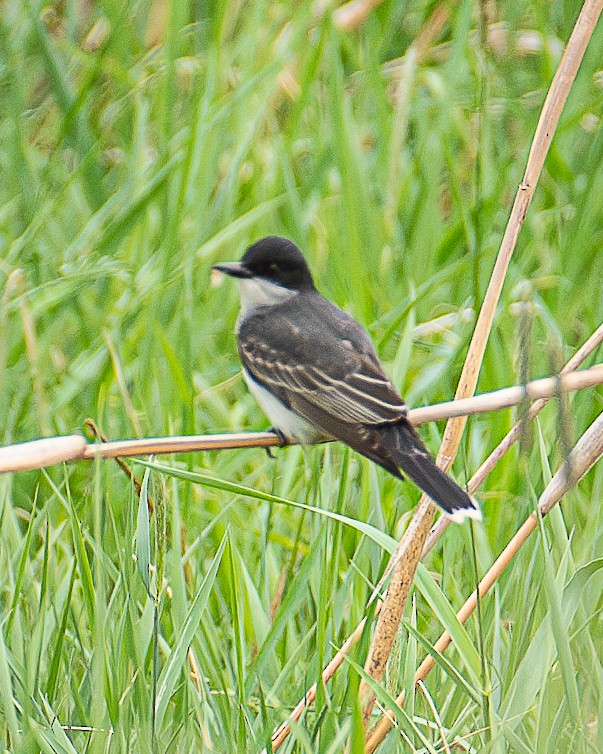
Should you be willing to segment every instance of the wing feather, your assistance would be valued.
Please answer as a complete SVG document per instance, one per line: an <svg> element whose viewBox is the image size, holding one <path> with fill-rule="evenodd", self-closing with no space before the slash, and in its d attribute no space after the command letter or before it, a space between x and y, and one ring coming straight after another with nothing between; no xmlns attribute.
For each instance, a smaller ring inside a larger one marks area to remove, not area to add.
<svg viewBox="0 0 603 754"><path fill-rule="evenodd" d="M338 347L338 342L329 341L318 332L287 342L287 349L278 337L272 337L269 325L260 329L261 335L254 335L250 328L240 333L239 348L241 357L246 368L258 381L274 392L281 401L303 415L311 410L314 421L324 413L323 428L332 431L334 421L349 424L381 424L399 421L407 412L406 405L384 373L368 338L354 321L355 327L366 337L360 344L361 348L347 347ZM253 329L257 332L257 321Z"/></svg>

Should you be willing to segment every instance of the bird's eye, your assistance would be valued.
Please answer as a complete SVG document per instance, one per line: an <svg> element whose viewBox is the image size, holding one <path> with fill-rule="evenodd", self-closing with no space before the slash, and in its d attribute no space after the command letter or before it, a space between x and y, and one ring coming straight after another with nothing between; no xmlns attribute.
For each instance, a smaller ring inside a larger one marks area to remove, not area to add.
<svg viewBox="0 0 603 754"><path fill-rule="evenodd" d="M279 265L276 263L271 263L269 267L270 270L272 271L276 271L279 269Z"/></svg>

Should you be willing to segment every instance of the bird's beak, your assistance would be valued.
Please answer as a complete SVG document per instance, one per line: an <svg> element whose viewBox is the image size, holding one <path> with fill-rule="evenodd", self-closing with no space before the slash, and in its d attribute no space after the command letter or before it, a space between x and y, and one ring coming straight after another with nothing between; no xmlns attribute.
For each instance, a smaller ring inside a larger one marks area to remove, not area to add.
<svg viewBox="0 0 603 754"><path fill-rule="evenodd" d="M225 262L215 265L212 269L236 278L249 278L253 275L250 270L240 262Z"/></svg>

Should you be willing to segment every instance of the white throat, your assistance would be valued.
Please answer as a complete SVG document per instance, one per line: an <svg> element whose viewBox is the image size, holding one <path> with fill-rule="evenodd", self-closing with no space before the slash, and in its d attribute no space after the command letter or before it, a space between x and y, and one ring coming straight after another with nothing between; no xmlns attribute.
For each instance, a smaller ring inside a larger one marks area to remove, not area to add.
<svg viewBox="0 0 603 754"><path fill-rule="evenodd" d="M273 306L281 303L297 295L298 291L292 290L281 286L266 279L260 278L238 278L241 301L241 306L240 319L245 318L254 308L265 306Z"/></svg>

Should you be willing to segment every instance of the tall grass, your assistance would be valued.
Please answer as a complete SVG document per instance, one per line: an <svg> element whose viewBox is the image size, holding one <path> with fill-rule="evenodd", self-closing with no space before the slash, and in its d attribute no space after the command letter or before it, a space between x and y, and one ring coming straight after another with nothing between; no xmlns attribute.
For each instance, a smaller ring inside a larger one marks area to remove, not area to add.
<svg viewBox="0 0 603 754"><path fill-rule="evenodd" d="M546 89L577 12L575 3L488 5L452 4L442 33L419 58L400 60L423 28L433 6L384 2L356 32L340 30L314 3L172 4L164 17L147 3L44 7L7 0L0 18L0 444L79 430L91 415L109 437L264 428L267 422L243 385L232 332L238 309L235 287L210 285L210 268L217 260L238 258L248 243L269 232L288 235L305 249L322 291L367 325L390 374L412 406L451 398L473 326L461 315L444 332L426 333L416 327L447 313L462 313L480 303ZM147 518L131 484L114 463L79 464L0 478L0 732L10 751L254 751L269 745L270 735L366 613L366 602L419 494L348 451L331 446L277 451L275 460L254 449L184 456L149 472L155 514ZM475 530L476 575L470 528L451 527L420 573L380 699L408 692L384 751L440 751L447 743L481 752L593 752L603 749L602 639L603 473L597 466L549 517L481 608L481 621L456 630L455 645L421 690L411 688L416 659L428 649L528 511L567 448L601 410L600 393L588 391L571 397L566 422L553 404L543 411L530 437L500 463L480 493L487 522ZM600 272L603 261L603 143L600 27L595 33L563 117L510 269L479 383L482 392L557 369L603 319ZM285 748L301 752L362 751L357 691L369 638L368 630L345 668L324 688ZM463 482L511 426L511 411L472 419L453 475ZM442 427L429 426L422 435L434 450Z"/></svg>

